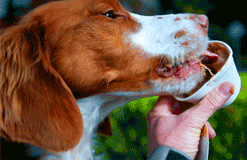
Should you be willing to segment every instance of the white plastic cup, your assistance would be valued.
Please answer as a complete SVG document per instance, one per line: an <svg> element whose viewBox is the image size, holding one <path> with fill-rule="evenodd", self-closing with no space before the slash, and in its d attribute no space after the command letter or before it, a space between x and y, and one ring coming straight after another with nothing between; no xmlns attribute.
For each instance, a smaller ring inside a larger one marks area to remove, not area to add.
<svg viewBox="0 0 247 160"><path fill-rule="evenodd" d="M193 94L188 97L184 98L178 97L179 96L175 96L173 97L179 101L183 101L190 102L194 104L195 104L199 103L204 96L218 86L224 82L228 81L232 83L234 86L234 93L222 107L223 108L230 105L237 97L240 91L241 85L241 80L235 65L233 58L233 52L230 46L227 44L221 41L210 41L210 43L217 43L221 44L225 46L229 53L229 56L225 63L219 71L208 81L198 90Z"/></svg>

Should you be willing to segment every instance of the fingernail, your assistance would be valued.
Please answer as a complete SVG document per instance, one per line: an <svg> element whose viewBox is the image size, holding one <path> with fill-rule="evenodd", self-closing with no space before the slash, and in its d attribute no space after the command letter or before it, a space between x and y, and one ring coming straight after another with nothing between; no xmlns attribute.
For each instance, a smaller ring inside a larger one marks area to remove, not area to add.
<svg viewBox="0 0 247 160"><path fill-rule="evenodd" d="M230 82L226 82L224 83L220 86L218 90L220 90L218 91L224 95L229 95L230 93L233 94L234 92L234 87Z"/></svg>

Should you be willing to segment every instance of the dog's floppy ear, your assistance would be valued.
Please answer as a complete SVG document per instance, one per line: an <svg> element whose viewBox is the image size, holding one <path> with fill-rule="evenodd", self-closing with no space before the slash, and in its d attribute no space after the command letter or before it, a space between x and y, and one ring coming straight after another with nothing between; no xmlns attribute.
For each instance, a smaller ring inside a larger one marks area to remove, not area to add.
<svg viewBox="0 0 247 160"><path fill-rule="evenodd" d="M6 30L0 38L0 124L0 136L2 136L13 141L23 142L27 142L45 149L49 151L66 151L76 146L79 142L82 136L83 130L83 123L81 114L74 97L71 91L59 74L52 66L50 62L50 53L51 49L46 41L46 29L38 19L35 20L23 22L18 25Z"/></svg>

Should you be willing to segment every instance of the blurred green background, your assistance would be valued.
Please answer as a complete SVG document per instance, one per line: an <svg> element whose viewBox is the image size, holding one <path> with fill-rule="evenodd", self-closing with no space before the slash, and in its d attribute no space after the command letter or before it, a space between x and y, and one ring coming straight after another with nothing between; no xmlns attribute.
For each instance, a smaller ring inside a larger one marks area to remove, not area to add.
<svg viewBox="0 0 247 160"><path fill-rule="evenodd" d="M127 105L112 112L111 117L111 121L113 129L113 136L111 137L100 135L96 137L96 141L95 148L96 154L102 155L104 160L143 160L147 159L147 144L148 142L147 137L146 118L148 113L151 109L155 103L158 97L152 97L135 101L128 104ZM242 88L240 93L238 97L234 103L227 107L218 111L211 117L209 121L215 130L217 135L215 139L210 140L210 147L209 160L247 160L247 149L246 151L247 143L246 144L247 137L246 133L247 125L247 74L244 72L240 73L242 84Z"/></svg>

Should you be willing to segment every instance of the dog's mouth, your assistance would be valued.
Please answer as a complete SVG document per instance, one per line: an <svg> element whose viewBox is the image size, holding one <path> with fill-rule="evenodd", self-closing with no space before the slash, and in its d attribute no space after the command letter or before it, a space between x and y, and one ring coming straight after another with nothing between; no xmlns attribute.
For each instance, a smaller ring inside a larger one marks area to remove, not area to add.
<svg viewBox="0 0 247 160"><path fill-rule="evenodd" d="M206 50L197 58L191 59L181 64L176 63L173 65L169 64L158 66L155 70L157 74L160 78L167 79L172 79L174 82L179 81L177 82L182 82L184 81L191 76L197 73L200 73L204 71L205 69L209 70L211 70L206 67L208 64L212 64L216 62L218 60L219 56L216 54L207 50Z"/></svg>

